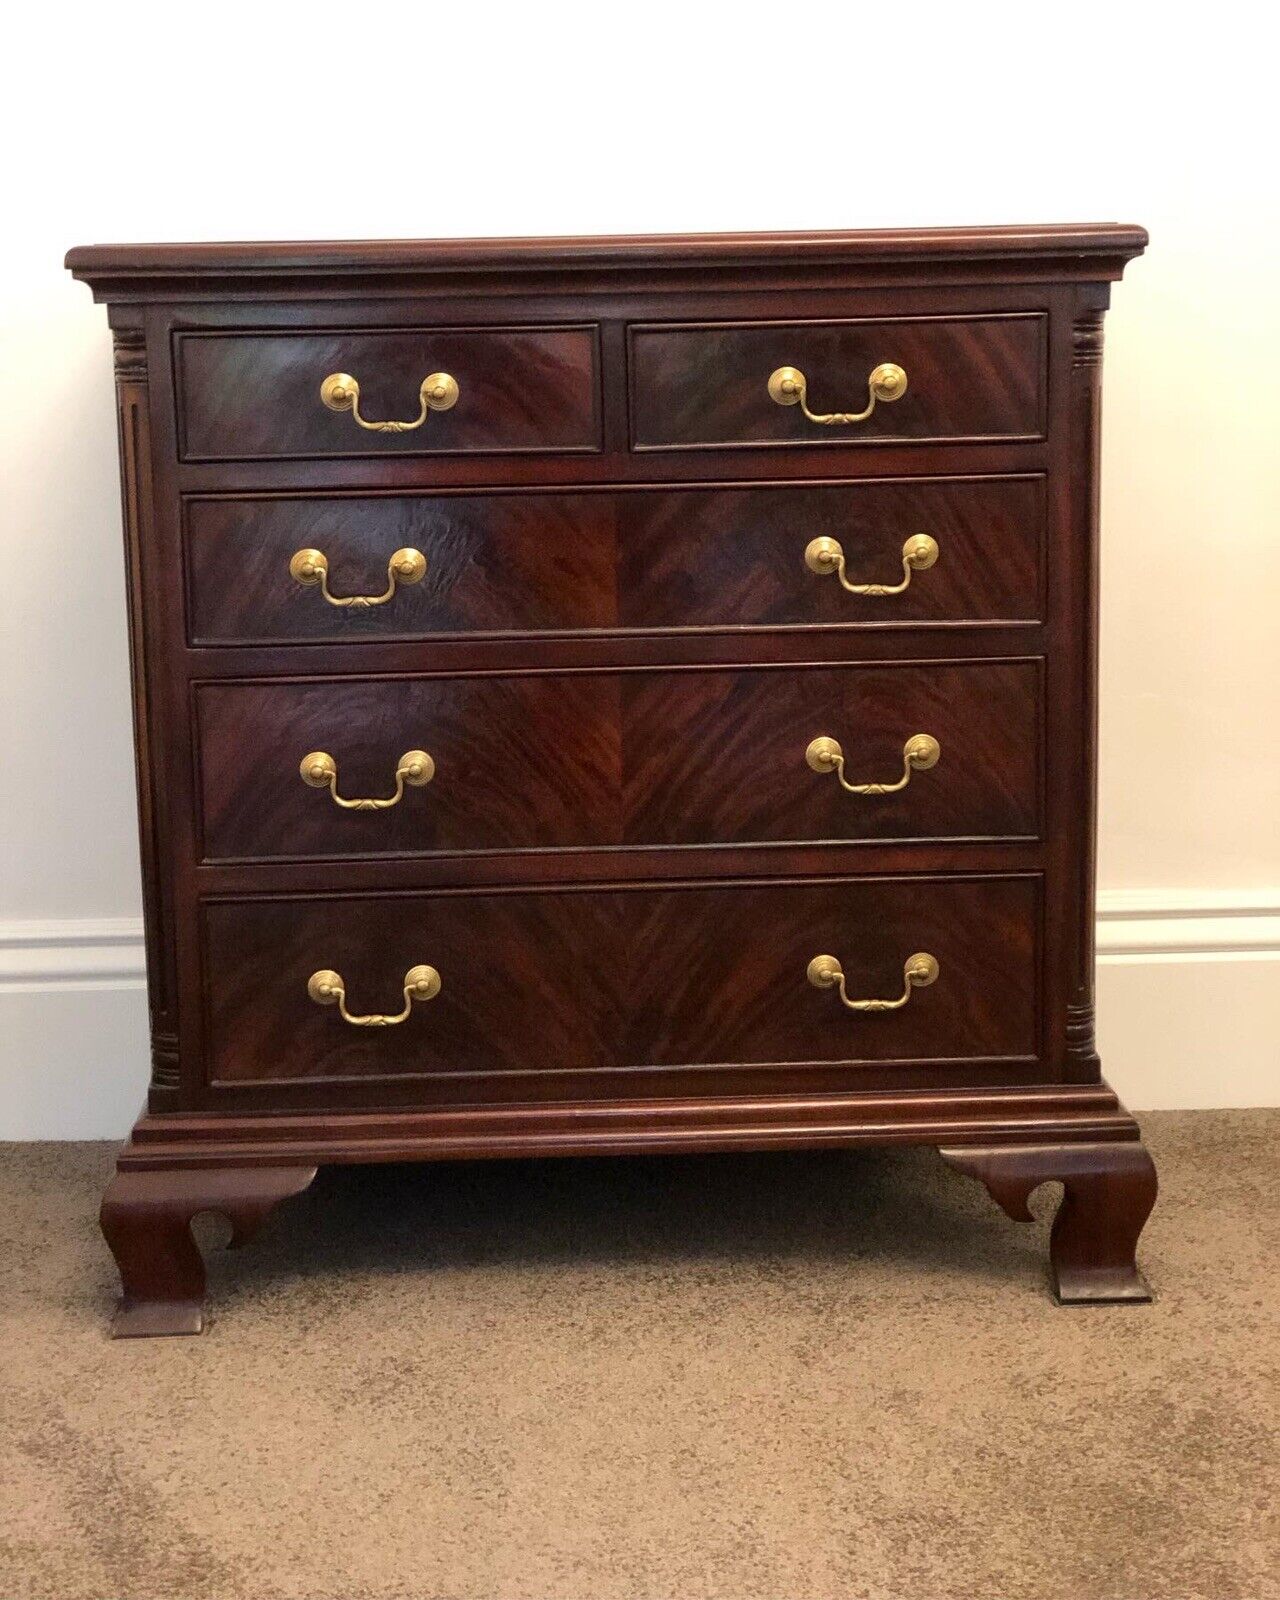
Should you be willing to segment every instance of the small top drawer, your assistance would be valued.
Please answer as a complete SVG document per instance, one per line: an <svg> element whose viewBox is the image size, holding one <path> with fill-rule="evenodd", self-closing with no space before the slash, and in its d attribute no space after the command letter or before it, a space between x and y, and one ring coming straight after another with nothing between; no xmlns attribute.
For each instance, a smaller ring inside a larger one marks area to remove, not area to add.
<svg viewBox="0 0 1280 1600"><path fill-rule="evenodd" d="M636 450L1019 439L1040 438L1045 432L1046 316L1040 313L962 317L685 325L634 325L630 330L632 445Z"/></svg>
<svg viewBox="0 0 1280 1600"><path fill-rule="evenodd" d="M596 327L588 326L228 333L180 333L174 336L180 455L188 461L547 451L595 451L601 447Z"/></svg>

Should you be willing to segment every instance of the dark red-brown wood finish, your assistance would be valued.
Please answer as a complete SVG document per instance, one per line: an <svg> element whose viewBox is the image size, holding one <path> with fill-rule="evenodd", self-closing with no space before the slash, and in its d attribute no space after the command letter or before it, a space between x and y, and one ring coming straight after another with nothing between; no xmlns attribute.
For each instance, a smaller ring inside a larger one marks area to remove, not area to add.
<svg viewBox="0 0 1280 1600"><path fill-rule="evenodd" d="M284 1090L323 1084L334 1104L377 1079L414 1079L418 1100L605 1099L614 1094L734 1093L780 1063L793 1089L810 1064L843 1063L849 1084L881 1080L911 1068L965 1082L988 1063L1016 1081L1034 1081L1040 1068L1035 1003L1039 879L1025 877L846 879L612 890L546 889L211 904L205 910L212 1089L277 1079ZM334 1009L307 1002L307 981L315 969L339 971L353 1012L399 1012L406 970L424 961L441 972L442 990L394 1029L346 1027ZM936 958L940 975L897 1013L848 1013L835 994L805 981L809 961L828 952L839 956L854 996L898 998L905 961L919 950Z"/></svg>
<svg viewBox="0 0 1280 1600"><path fill-rule="evenodd" d="M1019 1217L1038 1182L1065 1184L1051 1252L1061 1299L1142 1299L1133 1250L1156 1185L1135 1124L1102 1081L1093 1038L1093 895L1098 439L1102 314L1143 230L1102 226L552 241L87 247L67 262L108 303L116 350L153 1054L151 1093L102 1210L125 1286L118 1333L197 1332L204 1273L187 1225L197 1210L224 1210L242 1238L326 1162L907 1141L934 1144ZM809 758L819 738L837 741L843 764ZM907 758L916 735L936 742L929 759Z"/></svg>
<svg viewBox="0 0 1280 1600"><path fill-rule="evenodd" d="M742 486L636 487L568 494L541 489L406 496L365 494L188 496L183 501L189 642L193 647L396 641L448 637L680 633L733 629L892 629L1040 623L1044 615L1045 477L1036 473L1000 477L912 478ZM365 609L334 607L290 575L290 561L301 548L321 549L337 597L376 593L386 587L388 561L400 547L432 552L421 580L398 588L392 603ZM926 529L938 547L938 559L886 608L881 597L848 593L833 574L811 571L803 557L813 536L836 539L845 555L850 584L900 583L903 544Z"/></svg>
<svg viewBox="0 0 1280 1600"><path fill-rule="evenodd" d="M519 676L334 678L200 683L194 690L204 860L696 845L729 846L793 840L1033 838L1038 832L1040 662L1026 659L716 670L535 673ZM814 738L837 738L852 785L896 786L904 776L904 746L922 733L938 744L936 763L885 794L850 795L835 772L814 772L805 757ZM406 750L424 748L434 764L430 782L395 797L395 772ZM302 778L299 764L310 751L330 754L337 772L337 798ZM385 810L352 810L339 800L394 799Z"/></svg>

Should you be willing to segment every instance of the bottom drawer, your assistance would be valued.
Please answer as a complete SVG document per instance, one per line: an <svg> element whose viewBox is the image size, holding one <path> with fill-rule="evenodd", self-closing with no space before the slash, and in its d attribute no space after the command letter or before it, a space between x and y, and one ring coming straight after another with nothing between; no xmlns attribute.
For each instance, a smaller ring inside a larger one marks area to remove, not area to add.
<svg viewBox="0 0 1280 1600"><path fill-rule="evenodd" d="M225 1086L417 1082L419 1098L472 1101L719 1092L753 1070L823 1064L872 1068L885 1064L1026 1061L1036 1056L1040 878L1032 874L982 877L851 879L623 889L543 889L213 902L203 908L209 1082ZM833 956L844 974L845 999L894 1002L881 1009L848 1009L834 969L809 971L814 957ZM406 973L421 965L437 973L416 992L406 988ZM928 983L908 982L904 967L916 955L932 957L912 970Z"/></svg>

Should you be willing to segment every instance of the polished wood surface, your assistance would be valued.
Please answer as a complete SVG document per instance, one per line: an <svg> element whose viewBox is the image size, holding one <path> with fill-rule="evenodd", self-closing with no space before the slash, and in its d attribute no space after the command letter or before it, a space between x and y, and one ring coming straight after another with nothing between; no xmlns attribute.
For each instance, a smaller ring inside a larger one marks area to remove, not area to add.
<svg viewBox="0 0 1280 1600"><path fill-rule="evenodd" d="M1135 1255L1138 1238L1155 1202L1158 1187L1155 1167L1145 1147L1135 1141L1100 1144L942 1147L941 1154L956 1169L983 1182L1002 1209L1016 1221L1034 1221L1027 1204L1030 1194L1044 1182L1062 1183L1064 1193L1051 1231L1050 1260L1055 1294L1061 1303L1132 1303L1150 1301L1152 1294L1137 1268Z"/></svg>
<svg viewBox="0 0 1280 1600"><path fill-rule="evenodd" d="M902 440L1038 438L1045 427L1046 320L1041 314L957 320L942 318L751 324L719 323L688 327L631 327L629 337L634 446L640 449L759 445L801 442L809 446ZM808 381L809 408L817 413L860 412L867 406L869 373L886 361L904 368L909 384L902 398L879 404L863 422L831 427L814 424L797 405L776 405L767 392L767 379L780 366L801 369Z"/></svg>
<svg viewBox="0 0 1280 1600"><path fill-rule="evenodd" d="M790 1088L768 1095L738 1095L659 1100L622 1095L589 1103L524 1102L423 1109L210 1111L143 1115L121 1157L122 1171L182 1171L226 1166L296 1164L305 1153L326 1164L464 1159L492 1156L576 1156L602 1152L664 1154L832 1145L925 1144L952 1147L1120 1142L1134 1139L1134 1122L1105 1085L1021 1085L999 1088L948 1085L931 1089L797 1092L794 1068Z"/></svg>
<svg viewBox="0 0 1280 1600"><path fill-rule="evenodd" d="M438 288L477 282L491 295L505 283L540 282L546 277L596 289L623 275L664 278L693 273L720 289L746 271L791 281L818 272L830 274L834 286L914 280L923 268L934 283L983 281L998 284L1030 280L1097 283L1116 279L1149 242L1146 230L1133 224L1101 223L792 232L352 241L104 244L75 247L67 253L66 268L93 288L95 297L115 303L196 300L254 288L351 295L388 282L395 286L420 281Z"/></svg>
<svg viewBox="0 0 1280 1600"><path fill-rule="evenodd" d="M619 1088L630 1068L667 1067L666 1091L677 1092L680 1066L732 1063L726 1083L744 1067L777 1062L947 1062L955 1077L964 1058L1034 1058L1038 880L1028 878L863 880L651 890L468 894L215 904L207 907L211 1080L470 1075L469 1098L484 1102L494 1076L519 1074L527 1097L551 1075L613 1072ZM316 969L338 970L356 1013L399 1012L404 971L420 962L438 968L442 991L395 1028L357 1028L307 997L307 980ZM816 989L805 978L810 958L830 951L843 963L853 996L895 998L902 994L904 962L919 950L936 956L941 976L894 1013L846 1012L834 991ZM722 1090L702 1073L695 1093Z"/></svg>
<svg viewBox="0 0 1280 1600"><path fill-rule="evenodd" d="M813 668L667 671L206 683L196 688L203 856L210 859L745 843L826 840L1032 837L1038 830L1040 666L1032 660ZM338 793L345 798L388 796L400 755L417 748L431 754L436 775L385 811L351 811L302 780L298 763L311 750L329 753L338 766ZM808 741L824 734L839 739L850 782L896 783L903 774L905 742L920 732L937 739L943 752L935 768L914 772L904 789L880 796L847 794L834 773L814 773L805 760Z"/></svg>
<svg viewBox="0 0 1280 1600"><path fill-rule="evenodd" d="M1068 1188L1052 1253L1063 1298L1133 1298L1133 1245L1154 1191L1134 1124L1101 1079L1093 1020L1098 438L1103 311L1142 229L1103 226L597 240L86 247L67 262L108 305L117 353L153 1056L150 1094L103 1221L125 1278L128 1332L191 1328L201 1285L186 1223L195 1209L256 1215L322 1162L915 1140L941 1145L1015 1211L1038 1180ZM328 372L353 373L368 418L412 419L423 377L443 369L460 382L460 404L409 433L368 433L318 399ZM821 427L767 397L774 366L801 367L815 411L861 409L873 365L905 366L908 392L860 424ZM400 755L430 749L437 775L391 810L348 814L297 775L304 752L331 753L343 795L387 796ZM438 966L443 989L394 1027L356 1029L306 995L313 970L337 968L354 1012L398 1012L409 966ZM851 781L894 781L913 733L937 737L942 760L891 796L853 796L803 762L810 738L838 739ZM836 955L854 997L896 997L907 956L933 953L941 975L895 1012L851 1013L804 977L811 955ZM420 549L427 572L376 608L338 609L288 575L296 549L323 549L335 595L377 594L400 547ZM897 595L855 595L804 565L810 539L837 538L852 582L896 584L906 538L936 538L940 558Z"/></svg>
<svg viewBox="0 0 1280 1600"><path fill-rule="evenodd" d="M158 1172L120 1171L110 1183L101 1205L100 1224L120 1270L123 1292L112 1330L116 1338L198 1333L203 1330L205 1278L203 1259L190 1231L190 1222L197 1215L214 1211L232 1222L231 1245L238 1248L254 1236L277 1204L305 1190L314 1179L317 1167L294 1164L275 1168L260 1166L213 1171Z"/></svg>
<svg viewBox="0 0 1280 1600"><path fill-rule="evenodd" d="M191 497L183 505L189 639L195 645L368 641L450 635L527 634L728 628L950 626L1041 620L1046 500L1042 475L1016 476L591 492L494 492L483 495ZM404 546L432 552L425 576L379 608L340 609L290 579L288 562L299 548L320 548L330 561L330 585L339 595L382 592L391 553ZM904 541L923 532L938 541L940 560L898 596L856 596L805 566L804 549L818 531L841 542L852 582L899 583Z"/></svg>
<svg viewBox="0 0 1280 1600"><path fill-rule="evenodd" d="M314 457L591 449L599 447L596 329L588 327L499 329L414 328L374 334L356 329L305 335L179 334L174 341L181 455L188 460L249 460L259 457ZM347 373L358 380L362 413L369 420L413 420L419 413L419 389L425 377L438 371L448 372L459 383L459 398L452 410L430 413L422 425L409 433L378 433L360 428L349 412L331 411L320 399L320 384L331 373Z"/></svg>

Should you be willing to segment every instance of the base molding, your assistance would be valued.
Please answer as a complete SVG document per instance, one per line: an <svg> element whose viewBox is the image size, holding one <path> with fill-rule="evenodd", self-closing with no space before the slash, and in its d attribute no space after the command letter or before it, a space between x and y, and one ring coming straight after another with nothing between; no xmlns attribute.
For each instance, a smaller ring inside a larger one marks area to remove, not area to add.
<svg viewBox="0 0 1280 1600"><path fill-rule="evenodd" d="M189 1228L193 1216L209 1210L231 1218L233 1245L250 1238L277 1204L309 1187L320 1165L483 1158L696 1152L894 1144L937 1145L950 1165L983 1181L1010 1215L1030 1221L1026 1198L1042 1181L1061 1180L1066 1191L1050 1244L1056 1289L1064 1302L1148 1299L1132 1251L1155 1196L1155 1173L1133 1120L1105 1083L1081 1086L784 1097L511 1106L370 1113L285 1113L269 1115L143 1114L123 1152L101 1208L102 1229L119 1267L124 1291L114 1329L117 1337L200 1332L203 1325L204 1265Z"/></svg>
<svg viewBox="0 0 1280 1600"><path fill-rule="evenodd" d="M1054 1142L1136 1139L1138 1126L1106 1083L1014 1089L852 1093L847 1095L533 1104L456 1109L254 1114L173 1113L143 1114L120 1158L121 1169L270 1165L283 1163L350 1164L403 1161L728 1151L868 1144L990 1144L1034 1138Z"/></svg>

